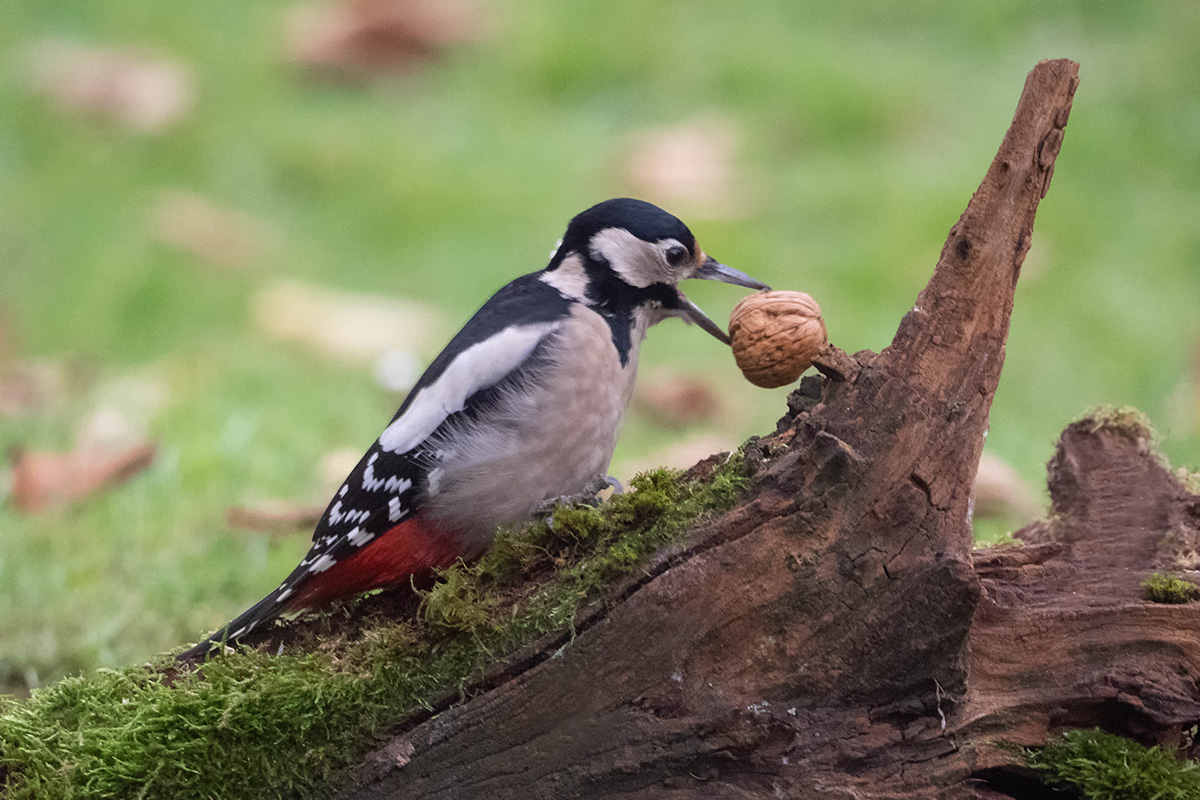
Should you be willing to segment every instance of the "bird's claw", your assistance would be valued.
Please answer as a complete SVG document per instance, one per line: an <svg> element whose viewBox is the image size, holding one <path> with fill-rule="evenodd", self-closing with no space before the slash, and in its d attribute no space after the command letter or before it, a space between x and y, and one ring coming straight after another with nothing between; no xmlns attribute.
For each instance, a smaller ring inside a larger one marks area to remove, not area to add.
<svg viewBox="0 0 1200 800"><path fill-rule="evenodd" d="M619 480L611 476L597 476L578 493L557 497L546 501L535 510L535 517L541 517L548 527L553 528L553 514L555 509L559 504L566 505L580 505L599 506L603 501L599 494L606 489L611 488L614 494L624 494L624 488Z"/></svg>

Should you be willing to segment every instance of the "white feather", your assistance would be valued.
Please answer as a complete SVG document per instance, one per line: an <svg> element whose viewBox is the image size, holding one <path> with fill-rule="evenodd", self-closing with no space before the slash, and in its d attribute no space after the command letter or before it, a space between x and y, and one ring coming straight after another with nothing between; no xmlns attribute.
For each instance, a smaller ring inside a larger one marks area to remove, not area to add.
<svg viewBox="0 0 1200 800"><path fill-rule="evenodd" d="M379 438L379 444L386 451L402 454L415 448L437 429L448 416L463 409L468 398L480 391L496 384L524 362L540 342L559 324L549 322L529 325L514 326L468 348L458 355L432 384L422 389L404 414L390 424Z"/></svg>
<svg viewBox="0 0 1200 800"><path fill-rule="evenodd" d="M355 527L348 535L348 541L356 547L361 547L375 537L375 534L365 530L360 527Z"/></svg>
<svg viewBox="0 0 1200 800"><path fill-rule="evenodd" d="M572 254L563 260L559 267L542 275L541 281L555 288L564 296L579 301L586 301L586 294L589 282L584 269L582 261L577 255Z"/></svg>
<svg viewBox="0 0 1200 800"><path fill-rule="evenodd" d="M311 573L320 573L329 569L337 563L335 559L327 553L322 555L311 564L307 570Z"/></svg>

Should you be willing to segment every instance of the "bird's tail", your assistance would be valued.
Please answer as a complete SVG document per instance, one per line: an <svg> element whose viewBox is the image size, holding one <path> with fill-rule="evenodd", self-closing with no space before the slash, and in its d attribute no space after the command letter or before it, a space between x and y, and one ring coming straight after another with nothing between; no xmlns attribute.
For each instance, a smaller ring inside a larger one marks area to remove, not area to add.
<svg viewBox="0 0 1200 800"><path fill-rule="evenodd" d="M275 590L230 622L193 647L176 656L176 661L193 661L201 659L212 651L217 650L227 643L231 643L255 629L270 623L282 615L301 607L289 602L289 597L280 597L283 592L282 588Z"/></svg>
<svg viewBox="0 0 1200 800"><path fill-rule="evenodd" d="M376 588L407 584L412 578L425 579L436 568L449 567L460 559L470 560L480 556L482 548L479 544L470 545L419 515L398 524L348 558L338 561L318 572L311 568L312 561L307 559L276 589L231 622L195 646L177 656L177 661L194 661L215 650L269 624L284 614L308 608L316 608L338 599L351 597Z"/></svg>

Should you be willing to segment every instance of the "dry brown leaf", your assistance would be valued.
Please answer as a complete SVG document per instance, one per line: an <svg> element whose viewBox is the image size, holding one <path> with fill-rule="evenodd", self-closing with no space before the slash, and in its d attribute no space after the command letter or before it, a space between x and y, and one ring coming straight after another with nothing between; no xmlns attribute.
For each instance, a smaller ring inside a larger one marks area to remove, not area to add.
<svg viewBox="0 0 1200 800"><path fill-rule="evenodd" d="M289 27L289 51L293 61L312 70L339 77L359 78L399 71L437 56L449 45L481 39L484 26L482 6L473 0L348 0L300 6L294 10Z"/></svg>
<svg viewBox="0 0 1200 800"><path fill-rule="evenodd" d="M16 351L16 335L11 318L4 308L0 305L0 372L6 369L10 361L14 358Z"/></svg>
<svg viewBox="0 0 1200 800"><path fill-rule="evenodd" d="M694 120L677 125L646 130L636 136L625 172L633 194L653 201L687 218L726 219L744 217L748 212L748 193L740 176L737 153L741 137L738 129L731 121L715 118Z"/></svg>
<svg viewBox="0 0 1200 800"><path fill-rule="evenodd" d="M634 401L637 409L660 424L675 428L681 428L712 420L720 414L721 408L720 396L710 381L702 377L671 374L655 376L637 387Z"/></svg>
<svg viewBox="0 0 1200 800"><path fill-rule="evenodd" d="M1189 404L1191 412L1182 429L1200 433L1200 344L1193 345L1193 353L1191 371L1185 379L1189 385L1190 391Z"/></svg>
<svg viewBox="0 0 1200 800"><path fill-rule="evenodd" d="M165 382L154 374L127 374L105 380L91 391L92 410L81 419L75 431L74 451L112 452L134 446L150 440L150 423L167 403L169 390Z"/></svg>
<svg viewBox="0 0 1200 800"><path fill-rule="evenodd" d="M319 461L316 470L316 478L323 496L332 497L355 467L363 455L363 449L346 447L327 452Z"/></svg>
<svg viewBox="0 0 1200 800"><path fill-rule="evenodd" d="M53 362L20 362L0 371L0 416L16 418L43 411L62 405L66 397L70 381L67 368L61 364Z"/></svg>
<svg viewBox="0 0 1200 800"><path fill-rule="evenodd" d="M249 268L262 261L267 251L278 239L278 234L265 223L246 214L220 206L208 198L187 191L164 191L155 201L152 212L152 225L155 238L166 245L197 257L206 263L222 267L244 269Z"/></svg>
<svg viewBox="0 0 1200 800"><path fill-rule="evenodd" d="M251 301L254 326L273 338L298 343L335 358L369 362L390 351L401 350L420 352L437 343L442 324L440 314L429 306L410 299L338 291L290 280L277 280L264 285Z"/></svg>
<svg viewBox="0 0 1200 800"><path fill-rule="evenodd" d="M1042 516L1043 510L1033 491L1021 478L1015 469L1005 461L989 453L983 453L980 459L974 486L974 516L979 517L1003 518L1022 523L1030 522Z"/></svg>
<svg viewBox="0 0 1200 800"><path fill-rule="evenodd" d="M282 501L274 501L250 506L237 506L229 509L226 522L230 528L240 528L262 533L275 534L283 534L310 531L315 527L326 509L325 505L316 506L299 504Z"/></svg>
<svg viewBox="0 0 1200 800"><path fill-rule="evenodd" d="M93 47L53 39L34 46L31 55L33 88L49 97L56 106L66 112L92 115L117 122L135 131L148 134L160 133L188 115L194 105L194 92L189 70L177 60L113 48Z"/></svg>
<svg viewBox="0 0 1200 800"><path fill-rule="evenodd" d="M731 452L737 448L739 443L736 438L728 435L705 432L686 438L648 456L623 461L618 467L621 479L628 485L629 479L638 473L663 467L675 469L687 469L711 455L723 452Z"/></svg>
<svg viewBox="0 0 1200 800"><path fill-rule="evenodd" d="M148 467L153 461L157 447L150 443L143 443L135 446L113 451L80 450L68 452L47 452L17 449L13 455L10 500L17 509L30 514L76 501L127 480Z"/></svg>

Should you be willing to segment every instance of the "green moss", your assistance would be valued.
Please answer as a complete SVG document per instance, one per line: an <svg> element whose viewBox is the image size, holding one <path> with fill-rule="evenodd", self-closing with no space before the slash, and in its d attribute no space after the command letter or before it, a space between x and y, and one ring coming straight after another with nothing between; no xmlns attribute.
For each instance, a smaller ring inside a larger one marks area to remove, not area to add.
<svg viewBox="0 0 1200 800"><path fill-rule="evenodd" d="M1146 599L1152 602L1168 604L1183 604L1200 598L1200 589L1193 583L1177 576L1161 573L1152 573L1141 585Z"/></svg>
<svg viewBox="0 0 1200 800"><path fill-rule="evenodd" d="M333 639L312 653L273 655L247 648L213 659L197 673L174 675L168 663L69 679L35 692L26 702L0 698L0 763L9 800L98 797L263 798L304 796L321 790L379 741L387 724L430 702L435 694L465 683L482 669L540 635L553 632L571 633L582 606L596 601L611 582L636 570L652 552L677 539L700 515L730 509L747 483L740 456L732 458L706 482L686 481L665 469L635 477L631 491L597 507L558 507L550 520L501 534L494 549L476 564L452 566L423 598L415 620L381 622L352 642Z"/></svg>
<svg viewBox="0 0 1200 800"><path fill-rule="evenodd" d="M1200 796L1200 766L1196 762L1178 760L1169 752L1159 747L1147 748L1128 739L1098 730L1073 730L1049 742L1038 750L1023 750L1021 759L1047 783L1055 787L1079 790L1084 800L1194 800Z"/></svg>
<svg viewBox="0 0 1200 800"><path fill-rule="evenodd" d="M991 547L1016 544L1019 542L1012 536L1014 528L1010 519L992 517L974 517L972 521L972 531L975 547Z"/></svg>
<svg viewBox="0 0 1200 800"><path fill-rule="evenodd" d="M1148 417L1137 408L1102 406L1087 414L1081 421L1092 432L1107 430L1143 439L1150 443L1157 442L1158 437Z"/></svg>
<svg viewBox="0 0 1200 800"><path fill-rule="evenodd" d="M456 631L473 631L489 622L491 600L481 594L479 582L470 580L468 571L458 568L444 570L439 581L429 591L421 592L420 614L425 623L432 627Z"/></svg>

